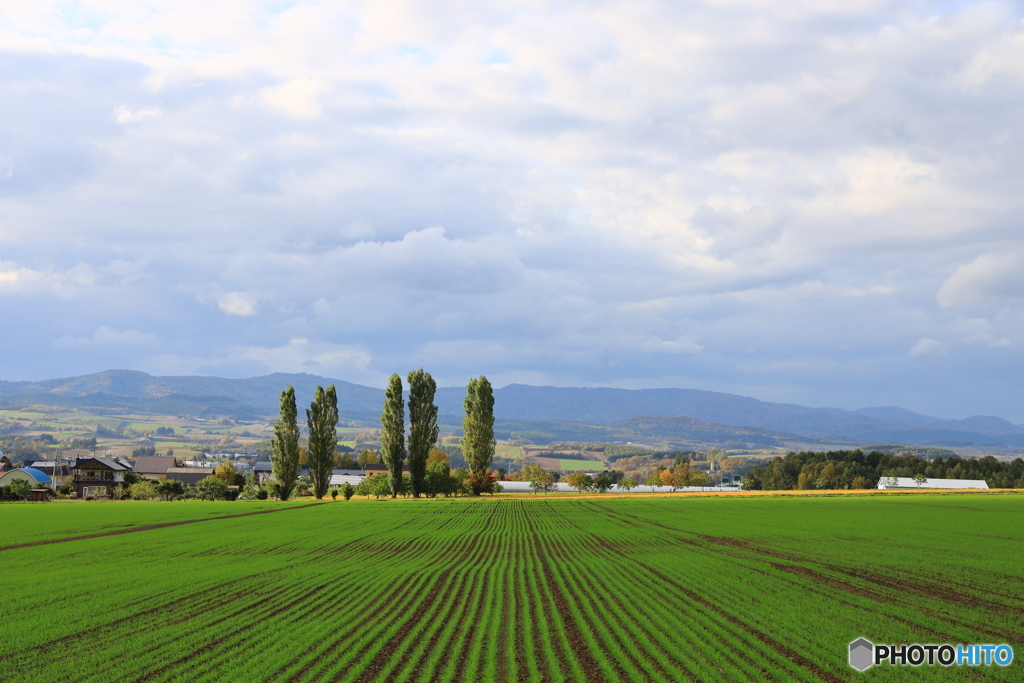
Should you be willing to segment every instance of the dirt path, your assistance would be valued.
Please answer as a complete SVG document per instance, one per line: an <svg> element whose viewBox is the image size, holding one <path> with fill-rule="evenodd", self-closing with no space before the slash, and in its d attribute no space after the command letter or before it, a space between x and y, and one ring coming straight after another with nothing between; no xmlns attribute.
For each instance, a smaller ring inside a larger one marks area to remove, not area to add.
<svg viewBox="0 0 1024 683"><path fill-rule="evenodd" d="M29 542L4 546L0 546L0 551L14 550L15 549L76 541L102 537L119 535L197 523L288 511L306 508L326 504L326 502L322 502L277 509L256 511L201 519L187 520L147 525L132 528L68 537Z"/></svg>

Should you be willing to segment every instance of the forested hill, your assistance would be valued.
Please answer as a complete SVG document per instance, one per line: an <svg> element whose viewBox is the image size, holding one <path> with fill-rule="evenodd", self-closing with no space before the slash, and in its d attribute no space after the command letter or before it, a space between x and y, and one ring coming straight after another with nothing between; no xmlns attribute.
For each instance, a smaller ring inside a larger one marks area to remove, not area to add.
<svg viewBox="0 0 1024 683"><path fill-rule="evenodd" d="M657 418L686 416L713 423L819 437L832 437L863 442L894 442L947 445L999 443L1024 447L1024 428L997 417L977 416L959 420L944 420L893 407L868 408L856 411L768 402L730 394L690 389L662 389L564 388L514 384L495 390L497 418L507 420L550 420L605 425L639 416ZM118 401L139 407L199 404L232 408L232 412L275 416L281 389L294 385L300 406L308 404L317 385L336 384L341 413L370 420L381 412L383 390L314 375L278 373L254 378L238 379L198 376L156 377L137 371L113 370L79 377L32 382L0 381L0 403L49 403L55 405L74 405L78 400L109 405ZM463 387L439 388L437 398L441 413L454 418L462 413ZM232 401L216 400L223 396Z"/></svg>

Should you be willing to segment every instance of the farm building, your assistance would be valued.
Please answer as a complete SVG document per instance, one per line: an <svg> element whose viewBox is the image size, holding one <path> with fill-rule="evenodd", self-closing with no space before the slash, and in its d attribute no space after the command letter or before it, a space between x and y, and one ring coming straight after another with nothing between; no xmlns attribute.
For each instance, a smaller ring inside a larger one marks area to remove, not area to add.
<svg viewBox="0 0 1024 683"><path fill-rule="evenodd" d="M179 468L167 468L165 480L174 480L179 481L187 485L193 485L210 476L215 472L214 468L186 467Z"/></svg>
<svg viewBox="0 0 1024 683"><path fill-rule="evenodd" d="M59 488L71 475L70 467L65 463L69 462L62 459L58 461L46 460L35 461L31 463L26 463L26 466L39 470L51 477L53 481L52 488Z"/></svg>
<svg viewBox="0 0 1024 683"><path fill-rule="evenodd" d="M360 470L338 469L333 469L331 475L329 485L331 487L340 487L347 483L355 486L362 482L365 476L364 471Z"/></svg>
<svg viewBox="0 0 1024 683"><path fill-rule="evenodd" d="M380 474L386 474L389 472L387 465L381 464L368 464L364 466L363 475L368 477ZM411 472L407 466L402 469L403 475L407 475Z"/></svg>
<svg viewBox="0 0 1024 683"><path fill-rule="evenodd" d="M9 470L0 475L0 486L9 486L14 480L22 480L27 481L32 488L47 487L51 486L52 482L51 477L41 470L29 467Z"/></svg>
<svg viewBox="0 0 1024 683"><path fill-rule="evenodd" d="M160 480L165 479L167 470L178 466L178 462L176 458L167 456L140 456L136 460L133 470L135 473L146 478Z"/></svg>
<svg viewBox="0 0 1024 683"><path fill-rule="evenodd" d="M105 458L89 457L73 459L71 466L73 483L76 494L80 497L91 495L110 495L113 488L124 480L124 476L129 468L117 461Z"/></svg>
<svg viewBox="0 0 1024 683"><path fill-rule="evenodd" d="M884 477L879 481L878 490L896 489L989 489L988 484L983 480L932 479L927 479L919 487L913 478L899 477Z"/></svg>

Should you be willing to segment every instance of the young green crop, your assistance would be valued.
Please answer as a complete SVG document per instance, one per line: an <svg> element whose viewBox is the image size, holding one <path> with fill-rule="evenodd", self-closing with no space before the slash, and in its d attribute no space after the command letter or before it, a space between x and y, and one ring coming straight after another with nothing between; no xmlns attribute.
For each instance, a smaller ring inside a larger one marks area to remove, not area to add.
<svg viewBox="0 0 1024 683"><path fill-rule="evenodd" d="M59 542L0 550L6 592L0 605L2 678L21 681L378 681L392 680L609 681L855 680L846 662L847 643L860 635L877 642L1009 643L1019 647L1024 496L1008 494L919 494L914 496L654 498L341 501L315 505L273 502L3 504L4 547L40 541ZM993 680L1018 680L1020 664L983 670ZM959 680L965 672L937 667L924 672L930 680ZM878 666L871 680L901 681L908 671Z"/></svg>

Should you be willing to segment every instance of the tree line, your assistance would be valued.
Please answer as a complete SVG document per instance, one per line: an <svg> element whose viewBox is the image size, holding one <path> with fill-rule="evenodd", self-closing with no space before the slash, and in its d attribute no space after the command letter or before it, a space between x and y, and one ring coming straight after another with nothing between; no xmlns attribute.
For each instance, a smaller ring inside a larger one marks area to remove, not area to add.
<svg viewBox="0 0 1024 683"><path fill-rule="evenodd" d="M408 491L415 497L444 494L452 487L451 473L442 471L448 466L447 458L436 463L435 473L428 472L428 460L436 447L439 433L438 408L434 402L437 386L431 375L421 368L408 374L409 393L408 406L404 400L402 378L396 373L390 376L385 393L380 432L380 457L387 468L386 483L388 495L393 498ZM495 454L493 389L485 376L469 380L464 406L462 453L469 470L462 484L473 495L495 492L497 476L491 469ZM306 411L309 436L306 453L314 497L321 499L327 494L337 443L336 428L338 420L336 388L332 385L325 390L318 386L311 407ZM287 501L294 489L300 473L299 425L294 388L290 386L281 393L279 418L275 424L271 458L273 476L278 485L278 497ZM405 407L408 407L410 428L406 439ZM379 481L373 483L375 493L386 484ZM403 468L408 465L409 477L403 478ZM352 495L345 489L346 498Z"/></svg>
<svg viewBox="0 0 1024 683"><path fill-rule="evenodd" d="M749 490L826 489L863 489L876 488L880 479L892 477L923 477L927 479L962 479L985 480L991 488L1024 488L1024 459L1019 457L1011 462L1003 462L989 455L981 458L939 457L930 460L912 455L897 455L874 451L867 453L857 449L850 451L815 451L791 452L783 457L777 457L765 464L751 468L743 478L744 488Z"/></svg>

